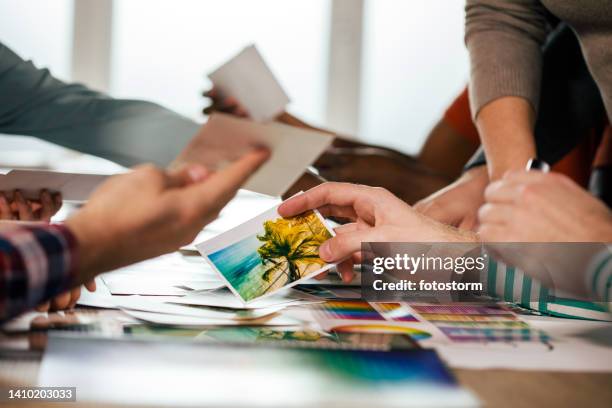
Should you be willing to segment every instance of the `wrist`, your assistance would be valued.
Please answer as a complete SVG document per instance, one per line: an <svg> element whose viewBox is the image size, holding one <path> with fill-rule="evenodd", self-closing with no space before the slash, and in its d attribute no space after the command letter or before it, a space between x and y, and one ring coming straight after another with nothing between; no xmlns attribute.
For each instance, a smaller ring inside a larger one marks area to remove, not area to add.
<svg viewBox="0 0 612 408"><path fill-rule="evenodd" d="M500 179L507 171L523 169L529 159L536 156L535 140L533 130L535 119L535 113L528 100L518 97L502 97L491 102L483 107L476 118L476 123L486 154L490 180L494 181Z"/></svg>
<svg viewBox="0 0 612 408"><path fill-rule="evenodd" d="M64 224L76 239L79 254L78 258L77 273L79 281L84 282L91 280L98 274L104 271L103 260L107 258L107 252L108 246L105 240L96 227L87 222L88 221L79 213L68 219Z"/></svg>

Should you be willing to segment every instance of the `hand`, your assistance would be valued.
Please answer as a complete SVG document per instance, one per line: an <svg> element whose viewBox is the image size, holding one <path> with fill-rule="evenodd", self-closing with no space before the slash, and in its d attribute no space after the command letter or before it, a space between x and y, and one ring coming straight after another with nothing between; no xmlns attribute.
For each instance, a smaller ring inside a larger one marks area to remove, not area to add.
<svg viewBox="0 0 612 408"><path fill-rule="evenodd" d="M454 229L421 215L404 202L383 188L341 183L326 183L288 200L279 207L278 212L282 217L290 217L311 209L318 209L322 215L347 219L352 222L336 228L337 235L324 243L319 249L319 256L326 262L339 262L337 268L344 281L349 282L354 276L353 265L360 260L359 254L362 242L474 242L475 236Z"/></svg>
<svg viewBox="0 0 612 408"><path fill-rule="evenodd" d="M318 169L321 176L329 181L346 182L384 187L408 203L411 204L447 185L451 181L442 176L437 175L418 163L416 159L391 150L370 146L357 147L329 148L313 165Z"/></svg>
<svg viewBox="0 0 612 408"><path fill-rule="evenodd" d="M415 204L415 210L442 223L450 225L461 229L474 230L477 223L477 211L484 202L484 191L489 181L486 166L478 166L467 171L457 180L448 186Z"/></svg>
<svg viewBox="0 0 612 408"><path fill-rule="evenodd" d="M203 93L203 96L210 99L211 104L203 109L203 114L208 115L217 112L228 113L240 117L249 117L249 115L245 108L241 106L236 98L232 96L221 95L220 92L213 87L213 88Z"/></svg>
<svg viewBox="0 0 612 408"><path fill-rule="evenodd" d="M313 172L307 171L302 174L302 176L282 195L282 199L287 199L301 192L308 190L321 184L327 181Z"/></svg>
<svg viewBox="0 0 612 408"><path fill-rule="evenodd" d="M14 190L11 195L13 200L8 200L8 195L4 192L0 192L0 219L7 220L32 221L42 221L49 222L52 216L58 212L62 205L62 198L60 193L51 194L46 190L41 190L39 200L27 200L19 190Z"/></svg>
<svg viewBox="0 0 612 408"><path fill-rule="evenodd" d="M557 173L544 173L537 171L519 171L506 174L502 180L492 183L485 191L486 204L478 211L480 225L479 234L484 241L499 242L612 242L612 213L603 202L597 199L565 176Z"/></svg>
<svg viewBox="0 0 612 408"><path fill-rule="evenodd" d="M141 166L130 173L113 177L98 188L85 206L65 223L76 236L80 249L79 278L82 282L92 279L96 274L176 250L181 246L191 242L204 225L215 219L222 208L235 194L238 189L248 178L269 156L269 151L258 149L247 154L221 171L212 174L200 165L189 165L178 171L163 171L150 165Z"/></svg>
<svg viewBox="0 0 612 408"><path fill-rule="evenodd" d="M64 293L57 296L51 300L43 303L37 306L36 310L40 312L56 311L60 310L71 309L75 307L77 302L80 297L82 287L78 286ZM84 284L85 288L91 292L94 292L96 289L96 284L94 279Z"/></svg>

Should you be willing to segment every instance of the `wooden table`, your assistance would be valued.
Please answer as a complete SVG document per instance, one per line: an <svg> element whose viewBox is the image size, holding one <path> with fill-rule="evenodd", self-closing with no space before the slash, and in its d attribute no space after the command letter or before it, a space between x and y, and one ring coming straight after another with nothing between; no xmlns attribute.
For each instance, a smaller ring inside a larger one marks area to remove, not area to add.
<svg viewBox="0 0 612 408"><path fill-rule="evenodd" d="M612 374L606 373L566 373L491 369L481 370L455 369L454 373L461 384L475 393L486 407L551 407L555 408L568 407L580 407L584 408L603 407L612 408Z"/></svg>
<svg viewBox="0 0 612 408"><path fill-rule="evenodd" d="M551 407L555 408L570 407L590 408L601 407L612 408L612 374L602 373L566 373L508 370L490 370L454 369L453 371L461 384L472 391L482 402L484 407L507 407L511 408L532 407ZM25 408L36 407L58 407L62 405L75 408L83 406L109 406L100 404L88 404L68 403L64 404L52 403L45 404L20 402L16 404L1 404L5 406L12 406ZM2 380L0 372L0 387L10 386L27 384L11 384ZM36 381L32 378L30 384Z"/></svg>

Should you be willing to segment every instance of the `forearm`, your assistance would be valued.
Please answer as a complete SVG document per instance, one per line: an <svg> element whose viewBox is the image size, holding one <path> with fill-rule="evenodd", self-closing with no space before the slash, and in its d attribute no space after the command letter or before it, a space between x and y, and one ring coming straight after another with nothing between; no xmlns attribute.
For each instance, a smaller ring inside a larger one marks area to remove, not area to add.
<svg viewBox="0 0 612 408"><path fill-rule="evenodd" d="M533 134L534 112L527 100L517 97L504 97L495 100L482 108L477 118L476 122L487 158L489 176L490 180L494 181L502 177L506 171L524 168L526 162L537 154Z"/></svg>
<svg viewBox="0 0 612 408"><path fill-rule="evenodd" d="M0 321L4 321L24 311L28 310L77 284L79 280L77 274L77 245L74 235L64 226L50 225L45 226L19 227L2 230L0 234Z"/></svg>
<svg viewBox="0 0 612 408"><path fill-rule="evenodd" d="M22 59L0 42L0 133L34 136L66 147L102 157L129 166L146 162L152 162L165 167L181 150L199 128L198 124L156 104L144 101L114 99L79 84L67 84L53 77L47 69L39 69L30 62Z"/></svg>

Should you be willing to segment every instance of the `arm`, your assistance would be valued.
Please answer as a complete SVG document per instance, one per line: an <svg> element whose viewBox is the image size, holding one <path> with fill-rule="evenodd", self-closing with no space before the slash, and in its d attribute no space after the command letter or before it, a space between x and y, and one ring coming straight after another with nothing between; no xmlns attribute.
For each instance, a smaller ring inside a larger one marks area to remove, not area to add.
<svg viewBox="0 0 612 408"><path fill-rule="evenodd" d="M21 227L0 232L0 322L32 308L44 301L69 289L76 284L76 267L77 257L75 236L64 226L53 225L49 226Z"/></svg>
<svg viewBox="0 0 612 408"><path fill-rule="evenodd" d="M173 251L193 240L204 225L212 221L248 178L269 156L267 151L256 150L247 154L219 172L213 173L198 165L189 165L178 171L164 171L150 165L140 167L131 172L110 178L95 191L85 206L68 219L63 226L26 227L0 232L0 321L10 318L70 288L91 280L98 274ZM119 202L116 197L124 197L124 201Z"/></svg>
<svg viewBox="0 0 612 408"><path fill-rule="evenodd" d="M538 0L511 1L507 0L469 0L466 6L466 44L470 53L471 67L470 93L471 107L488 159L489 174L493 180L497 179L507 170L521 166L531 157L535 156L535 148L533 140L533 124L539 101L539 94L542 59L541 49L549 30L546 11Z"/></svg>
<svg viewBox="0 0 612 408"><path fill-rule="evenodd" d="M67 84L52 77L47 69L38 69L30 62L25 61L0 42L0 133L34 136L66 147L112 160L126 166L150 161L165 167L182 149L199 127L196 123L156 104L143 101L114 99L79 84Z"/></svg>
<svg viewBox="0 0 612 408"><path fill-rule="evenodd" d="M542 48L543 59L540 104L534 128L537 156L548 163L555 164L579 144L587 134L601 132L604 125L605 112L599 91L586 65L577 37L571 28L564 23L560 23L548 37L546 43ZM482 147L467 164L466 169L487 163Z"/></svg>

